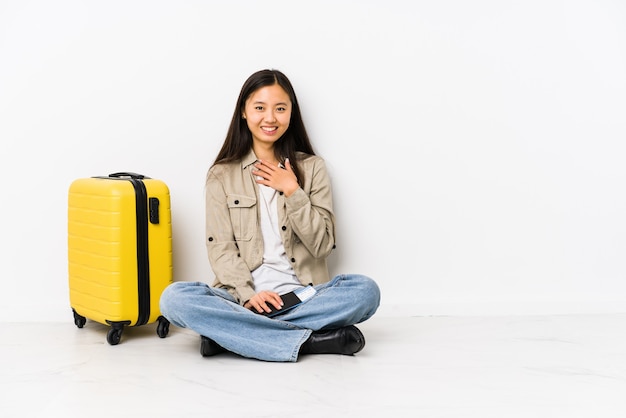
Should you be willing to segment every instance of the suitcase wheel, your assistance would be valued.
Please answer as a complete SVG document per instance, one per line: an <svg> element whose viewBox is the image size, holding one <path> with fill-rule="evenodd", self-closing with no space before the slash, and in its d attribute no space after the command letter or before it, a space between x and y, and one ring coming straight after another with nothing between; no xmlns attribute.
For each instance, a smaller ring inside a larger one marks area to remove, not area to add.
<svg viewBox="0 0 626 418"><path fill-rule="evenodd" d="M74 322L77 327L82 329L86 322L86 318L80 315L73 309Z"/></svg>
<svg viewBox="0 0 626 418"><path fill-rule="evenodd" d="M168 320L162 316L159 316L158 319L157 331L157 335L161 338L165 338L168 334L169 330L169 326L170 324Z"/></svg>
<svg viewBox="0 0 626 418"><path fill-rule="evenodd" d="M119 344L123 332L123 328L112 327L108 332L107 335L107 342L111 345L115 345Z"/></svg>
<svg viewBox="0 0 626 418"><path fill-rule="evenodd" d="M106 320L107 324L111 326L107 334L107 342L111 345L116 345L120 342L124 327L131 324L131 321L114 321Z"/></svg>

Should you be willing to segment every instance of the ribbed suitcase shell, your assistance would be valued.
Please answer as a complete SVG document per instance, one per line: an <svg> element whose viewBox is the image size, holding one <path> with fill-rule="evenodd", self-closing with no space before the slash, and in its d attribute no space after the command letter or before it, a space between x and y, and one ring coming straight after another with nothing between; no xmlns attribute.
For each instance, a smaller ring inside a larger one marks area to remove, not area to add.
<svg viewBox="0 0 626 418"><path fill-rule="evenodd" d="M161 293L172 281L172 237L170 196L168 187L164 182L133 174L118 173L105 177L79 178L70 185L68 199L68 263L70 303L75 315L76 326L83 327L76 318L84 317L101 323L110 325L119 330L117 337L108 335L109 344L118 344L123 326L136 326L164 320L160 315L159 302ZM167 333L168 323L165 329L158 330L159 336L164 337Z"/></svg>

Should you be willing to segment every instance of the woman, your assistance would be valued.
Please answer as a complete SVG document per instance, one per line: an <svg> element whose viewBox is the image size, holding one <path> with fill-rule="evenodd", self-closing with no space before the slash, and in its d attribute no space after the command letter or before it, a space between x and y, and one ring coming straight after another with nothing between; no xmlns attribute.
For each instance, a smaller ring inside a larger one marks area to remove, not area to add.
<svg viewBox="0 0 626 418"><path fill-rule="evenodd" d="M175 282L165 290L160 301L162 314L174 325L192 329L201 335L201 352L204 357L228 351L247 357L268 361L296 362L300 354L336 354L353 355L364 348L364 335L353 325L369 319L379 307L380 293L375 281L361 275L339 275L330 280L326 259L335 246L335 229L330 180L323 160L314 153L303 123L295 93L288 78L278 70L262 70L251 75L242 87L225 141L206 178L206 232L208 257L216 277L212 287L202 282ZM291 308L286 302L302 300L301 304ZM300 294L296 299L291 292Z"/></svg>

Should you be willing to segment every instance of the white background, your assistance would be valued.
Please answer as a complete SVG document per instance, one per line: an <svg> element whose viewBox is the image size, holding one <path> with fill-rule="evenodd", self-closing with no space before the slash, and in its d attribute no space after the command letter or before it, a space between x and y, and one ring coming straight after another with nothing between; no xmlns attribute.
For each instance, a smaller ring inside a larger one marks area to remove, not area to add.
<svg viewBox="0 0 626 418"><path fill-rule="evenodd" d="M364 273L376 279L384 293L379 315L432 315L626 312L626 3L617 0L443 1L145 1L53 1L0 0L0 94L1 264L0 319L8 321L71 321L67 283L67 192L72 179L132 170L165 181L172 191L175 280L213 280L204 245L204 176L224 138L241 84L255 70L274 67L285 72L294 84L316 152L326 159L332 177L338 226L338 248L331 258L331 273Z"/></svg>

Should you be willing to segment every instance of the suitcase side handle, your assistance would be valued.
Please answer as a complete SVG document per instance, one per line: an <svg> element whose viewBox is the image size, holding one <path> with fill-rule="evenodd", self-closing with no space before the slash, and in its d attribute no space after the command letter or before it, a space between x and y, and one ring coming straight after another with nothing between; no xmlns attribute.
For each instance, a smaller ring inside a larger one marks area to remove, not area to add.
<svg viewBox="0 0 626 418"><path fill-rule="evenodd" d="M117 172L115 173L109 174L109 177L113 178L128 177L132 178L133 179L142 179L146 178L144 175L132 172Z"/></svg>
<svg viewBox="0 0 626 418"><path fill-rule="evenodd" d="M159 209L160 203L158 198L154 197L150 197L148 200L149 218L150 223L155 224L159 224L160 219L159 218Z"/></svg>

